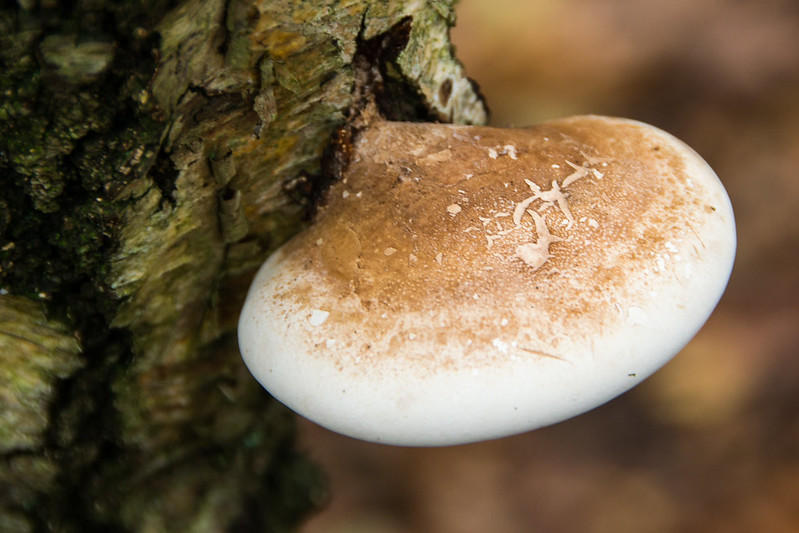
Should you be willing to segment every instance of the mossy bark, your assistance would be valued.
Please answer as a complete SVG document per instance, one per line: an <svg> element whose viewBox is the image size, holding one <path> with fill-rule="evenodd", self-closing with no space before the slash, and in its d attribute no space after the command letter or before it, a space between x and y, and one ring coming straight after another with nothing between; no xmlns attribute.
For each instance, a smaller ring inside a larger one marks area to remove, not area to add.
<svg viewBox="0 0 799 533"><path fill-rule="evenodd" d="M453 55L447 36L454 12L451 1L150 0L143 2L23 0L0 7L0 455L0 531L55 531L286 531L324 495L323 475L293 447L293 416L257 385L239 360L235 331L238 311L254 271L270 252L303 226L329 139L357 110L363 90L380 92L381 109L394 118L480 123L486 118L484 106ZM358 64L380 71L375 87L363 87Z"/></svg>

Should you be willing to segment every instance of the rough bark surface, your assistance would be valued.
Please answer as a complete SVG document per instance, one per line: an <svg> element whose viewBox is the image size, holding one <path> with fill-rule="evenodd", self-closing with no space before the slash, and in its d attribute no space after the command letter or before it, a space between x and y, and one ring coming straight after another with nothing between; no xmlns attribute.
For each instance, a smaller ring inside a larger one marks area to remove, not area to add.
<svg viewBox="0 0 799 533"><path fill-rule="evenodd" d="M254 271L270 252L301 228L320 177L326 175L322 157L331 137L357 110L365 93L374 94L384 115L399 119L433 119L465 123L483 123L487 111L453 55L447 33L454 21L452 1L149 0L142 2L23 0L0 6L0 448L0 530L11 532L55 531L288 531L324 494L323 475L293 447L293 416L259 387L240 362L235 333L238 311Z"/></svg>

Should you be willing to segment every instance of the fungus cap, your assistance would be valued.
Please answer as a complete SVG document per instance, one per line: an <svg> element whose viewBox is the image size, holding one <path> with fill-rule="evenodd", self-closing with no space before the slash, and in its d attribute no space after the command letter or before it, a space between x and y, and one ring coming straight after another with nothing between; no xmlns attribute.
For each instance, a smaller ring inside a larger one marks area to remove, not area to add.
<svg viewBox="0 0 799 533"><path fill-rule="evenodd" d="M370 125L355 141L350 166L328 192L328 200L311 226L274 253L257 273L240 317L239 340L244 360L256 379L279 401L325 428L364 440L401 445L450 445L500 437L549 425L594 408L639 383L676 354L701 327L724 292L736 250L732 208L721 183L707 164L685 144L655 127L629 120L583 115L522 129L383 122Z"/></svg>

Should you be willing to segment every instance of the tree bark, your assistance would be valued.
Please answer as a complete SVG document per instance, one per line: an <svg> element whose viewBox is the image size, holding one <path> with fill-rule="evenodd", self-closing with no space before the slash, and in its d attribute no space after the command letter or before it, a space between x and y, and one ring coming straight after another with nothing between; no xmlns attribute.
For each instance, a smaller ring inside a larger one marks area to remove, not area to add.
<svg viewBox="0 0 799 533"><path fill-rule="evenodd" d="M235 333L239 308L255 270L268 254L303 226L324 178L334 177L336 158L322 158L344 144L341 135L367 99L393 119L483 123L486 109L452 53L447 30L454 22L452 1L434 1L150 0L145 2L22 0L0 7L0 456L0 531L132 531L153 532L286 531L325 496L323 475L293 447L293 416L257 385L239 359Z"/></svg>

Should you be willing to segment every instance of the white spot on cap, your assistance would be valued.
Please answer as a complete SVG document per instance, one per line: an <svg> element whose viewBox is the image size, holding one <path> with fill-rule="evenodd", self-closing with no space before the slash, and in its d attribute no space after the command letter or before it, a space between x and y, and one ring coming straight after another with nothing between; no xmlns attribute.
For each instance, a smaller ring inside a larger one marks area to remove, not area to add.
<svg viewBox="0 0 799 533"><path fill-rule="evenodd" d="M316 309L313 310L309 319L310 324L314 326L318 326L323 324L328 318L330 313L326 311Z"/></svg>
<svg viewBox="0 0 799 533"><path fill-rule="evenodd" d="M446 207L448 213L452 216L454 216L461 212L462 210L461 206L458 205L453 203Z"/></svg>
<svg viewBox="0 0 799 533"><path fill-rule="evenodd" d="M384 249L384 255L389 256L390 256L396 253L397 251L397 249L392 247L388 247Z"/></svg>
<svg viewBox="0 0 799 533"><path fill-rule="evenodd" d="M492 344L499 352L503 353L507 353L509 347L508 343L504 342L500 339L496 338L492 340Z"/></svg>

